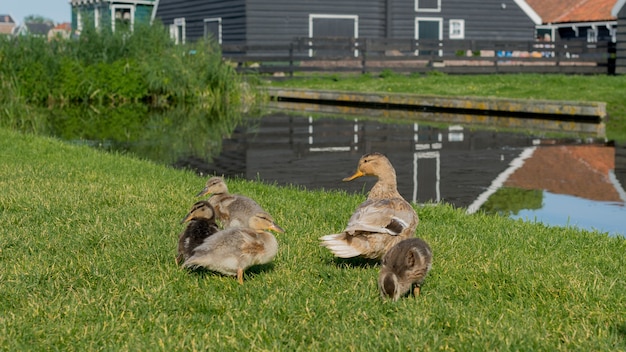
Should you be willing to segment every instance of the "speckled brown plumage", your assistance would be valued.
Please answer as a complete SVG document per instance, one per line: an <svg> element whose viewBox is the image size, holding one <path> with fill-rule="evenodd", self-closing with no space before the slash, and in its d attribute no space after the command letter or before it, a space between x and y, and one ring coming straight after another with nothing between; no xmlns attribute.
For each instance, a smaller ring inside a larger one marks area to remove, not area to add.
<svg viewBox="0 0 626 352"><path fill-rule="evenodd" d="M223 178L219 177L212 177L207 180L205 187L196 196L212 195L207 200L215 210L216 218L223 228L238 227L249 227L249 221L255 214L262 213L267 213L257 202L250 198L242 195L234 194L229 193L228 188Z"/></svg>
<svg viewBox="0 0 626 352"><path fill-rule="evenodd" d="M378 281L378 285L380 293L383 298L390 298L395 301L408 292L413 287L413 292L414 296L420 295L421 286L432 265L432 252L430 246L423 240L419 238L411 238L402 241L395 245L384 255Z"/></svg>
<svg viewBox="0 0 626 352"><path fill-rule="evenodd" d="M177 266L181 264L192 255L195 248L202 244L205 239L220 230L215 222L215 214L211 205L206 201L199 201L194 204L191 209L181 222L182 223L188 222L189 223L184 231L180 233L178 243L178 251L176 259Z"/></svg>
<svg viewBox="0 0 626 352"><path fill-rule="evenodd" d="M201 267L230 276L236 276L239 283L243 284L243 274L246 269L254 265L269 263L277 253L278 244L275 238L268 230L275 231L281 233L285 231L276 224L268 214L264 215L257 214L251 217L249 223L251 227L233 227L222 230L206 238L202 244L194 248L193 255L183 263L183 267L192 268Z"/></svg>

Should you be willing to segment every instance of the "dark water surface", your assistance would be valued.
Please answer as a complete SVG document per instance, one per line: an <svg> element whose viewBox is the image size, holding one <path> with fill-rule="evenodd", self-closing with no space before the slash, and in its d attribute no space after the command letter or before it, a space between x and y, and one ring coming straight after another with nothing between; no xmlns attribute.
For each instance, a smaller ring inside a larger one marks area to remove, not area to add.
<svg viewBox="0 0 626 352"><path fill-rule="evenodd" d="M388 156L396 169L399 189L405 198L418 204L445 202L468 209L469 213L484 211L562 226L576 226L617 235L626 235L626 212L624 187L626 183L626 148L609 145L604 141L584 138L545 138L536 133L519 133L469 128L461 125L409 122L405 119L384 123L369 117L351 117L344 115L317 114L310 116L297 112L282 110L261 116L237 119L206 116L202 109L174 109L166 111L153 111L140 106L97 110L89 109L70 112L52 111L45 133L77 143L88 144L98 148L132 154L164 164L193 169L204 175L213 174L257 180L282 185L293 184L312 189L339 189L355 193L366 193L376 180L365 177L349 182L341 182L343 178L352 174L361 155L371 152L381 152ZM389 112L384 119L388 121L393 112Z"/></svg>
<svg viewBox="0 0 626 352"><path fill-rule="evenodd" d="M222 141L222 151L210 164L194 158L178 160L177 166L193 168L201 173L240 177L282 185L295 184L311 189L339 189L357 193L369 190L376 179L364 177L350 182L341 182L343 178L352 174L361 155L371 152L380 152L388 156L396 169L399 190L405 198L419 204L445 202L468 208L468 212L485 211L561 226L574 226L619 235L626 235L626 215L624 186L626 179L626 160L624 150L596 140L573 138L542 138L523 133L472 130L458 125L440 126L406 122L384 123L365 119L305 116L283 112L265 115L252 126L240 126L227 138Z"/></svg>

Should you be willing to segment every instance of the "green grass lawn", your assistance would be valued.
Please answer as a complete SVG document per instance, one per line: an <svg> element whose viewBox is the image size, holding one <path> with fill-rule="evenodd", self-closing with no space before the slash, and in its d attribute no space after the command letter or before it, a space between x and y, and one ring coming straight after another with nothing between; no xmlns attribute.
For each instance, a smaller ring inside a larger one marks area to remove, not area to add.
<svg viewBox="0 0 626 352"><path fill-rule="evenodd" d="M376 285L378 264L336 260L318 242L320 236L341 230L355 207L366 196L283 187L235 179L228 180L231 191L253 197L271 213L287 233L277 235L280 250L273 263L247 271L244 286L232 278L205 272L188 272L175 266L177 235L183 228L180 222L206 180L194 174L127 157L100 152L86 147L0 129L0 346L0 350L124 351L173 350L249 350L260 351L293 350L360 351L443 350L609 351L626 350L626 240L598 233L551 227L480 214L466 215L463 210L444 205L416 207L421 220L416 234L430 243L434 253L433 267L418 298L406 298L394 303L380 300ZM345 173L352 172L356 165L345 165Z"/></svg>
<svg viewBox="0 0 626 352"><path fill-rule="evenodd" d="M387 73L379 76L363 75L342 76L336 75L323 75L270 82L270 86L283 87L356 91L410 93L427 95L496 97L524 99L538 99L580 101L599 101L607 103L607 138L626 143L626 75L614 76L601 75L589 76L546 74L474 75L454 75L434 74L405 76Z"/></svg>

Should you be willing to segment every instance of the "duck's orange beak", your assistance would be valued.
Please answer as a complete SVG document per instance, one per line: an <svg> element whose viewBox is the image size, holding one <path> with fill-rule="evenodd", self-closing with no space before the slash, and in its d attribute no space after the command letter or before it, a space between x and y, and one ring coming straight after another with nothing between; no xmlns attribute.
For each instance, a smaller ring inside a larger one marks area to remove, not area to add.
<svg viewBox="0 0 626 352"><path fill-rule="evenodd" d="M364 173L359 170L358 170L351 176L343 179L343 181L350 181L356 179L356 178L364 176Z"/></svg>
<svg viewBox="0 0 626 352"><path fill-rule="evenodd" d="M286 231L278 225L274 223L273 222L269 229L275 231L279 233L283 233Z"/></svg>
<svg viewBox="0 0 626 352"><path fill-rule="evenodd" d="M190 212L179 222L182 224L191 220L192 218L192 212Z"/></svg>

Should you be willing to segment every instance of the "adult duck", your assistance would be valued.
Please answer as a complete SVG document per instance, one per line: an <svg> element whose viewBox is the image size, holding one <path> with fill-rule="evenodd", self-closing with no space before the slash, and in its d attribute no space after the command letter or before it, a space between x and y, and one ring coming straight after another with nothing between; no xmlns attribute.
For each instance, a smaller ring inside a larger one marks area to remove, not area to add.
<svg viewBox="0 0 626 352"><path fill-rule="evenodd" d="M210 194L208 201L215 210L217 220L219 221L223 228L238 227L248 227L248 222L255 214L266 213L264 209L255 201L251 198L236 194L230 194L227 186L223 178L215 176L208 179L204 187L196 196L200 197L205 195Z"/></svg>
<svg viewBox="0 0 626 352"><path fill-rule="evenodd" d="M277 255L278 245L277 240L268 230L284 233L282 228L276 224L269 214L257 213L250 218L248 227L233 227L222 230L206 238L200 245L193 249L193 255L184 261L183 267L190 268L196 268L201 267L230 276L236 276L239 283L243 285L243 275L245 270L252 266L269 263Z"/></svg>
<svg viewBox="0 0 626 352"><path fill-rule="evenodd" d="M327 248L336 256L342 258L362 257L369 259L380 259L392 246L405 239L414 236L419 219L417 214L411 205L397 191L396 171L386 156L379 153L371 153L362 156L359 161L357 169L353 175L344 179L343 181L350 181L363 176L372 176L377 177L377 181L370 191L366 200L360 204L349 220L347 226L341 233L328 235L321 237L321 244Z"/></svg>

